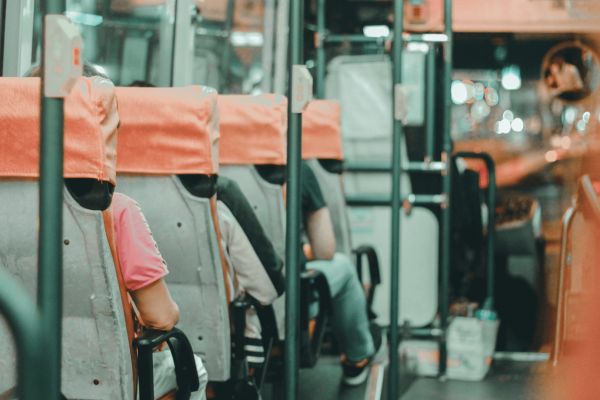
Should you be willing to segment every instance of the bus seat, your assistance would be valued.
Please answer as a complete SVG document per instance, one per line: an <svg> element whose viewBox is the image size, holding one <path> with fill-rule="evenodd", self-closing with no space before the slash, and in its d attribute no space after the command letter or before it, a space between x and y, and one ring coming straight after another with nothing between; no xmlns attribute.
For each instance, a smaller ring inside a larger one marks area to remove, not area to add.
<svg viewBox="0 0 600 400"><path fill-rule="evenodd" d="M364 56L338 56L329 63L325 86L325 98L338 100L341 106L340 123L343 145L343 154L346 162L391 162L392 156L392 64L388 56L368 55ZM424 207L413 207L409 216L402 212L401 253L400 323L408 320L412 326L423 326L432 322L438 307L439 224L434 214ZM391 211L389 207L352 206L348 209L353 242L370 244L380 256L381 281L388 281L390 274L390 223ZM380 173L346 171L344 175L344 189L348 195L368 194L391 195L391 174L386 172ZM381 285L374 298L373 309L378 316L377 323L384 326L389 324L389 285ZM404 199L412 192L412 184L408 173L403 173L401 191ZM406 142L402 136L402 159L408 161Z"/></svg>
<svg viewBox="0 0 600 400"><path fill-rule="evenodd" d="M285 180L287 116L287 99L282 96L268 94L255 97L244 95L233 95L219 96L219 106L221 118L220 167L221 174L236 181L254 209L267 235L282 258L285 259L285 239L286 235L284 186ZM324 275L315 271L301 273L301 304L308 309L313 290L319 291L320 312L316 317L317 330L311 335L309 318L302 318L300 337L302 338L300 359L302 367L313 367L317 360L330 307L328 303L330 298ZM285 293L273 303L278 327L279 339L285 340Z"/></svg>
<svg viewBox="0 0 600 400"><path fill-rule="evenodd" d="M280 172L285 170L286 160L287 98L271 94L266 94L255 97L240 95L222 95L218 97L221 135L219 153L220 174L236 181L247 198L279 256L285 261L285 242L286 230L284 189L285 175ZM273 304L278 324L279 339L283 340L285 336L284 322L285 294L279 298Z"/></svg>
<svg viewBox="0 0 600 400"><path fill-rule="evenodd" d="M125 320L114 263L104 227L103 212L86 208L75 200L73 191L78 192L79 201L85 205L82 187L83 179L100 183L97 198L106 198L109 184L114 186L116 178L116 147L118 118L113 85L107 80L96 77L80 79L65 102L65 140L64 177L79 181L73 188L64 188L63 226L64 244L63 251L63 288L62 391L67 399L109 398L134 400L131 356ZM3 140L0 150L0 218L3 222L0 232L0 265L18 279L33 298L37 298L37 257L39 193L38 186L39 162L39 128L40 80L36 78L0 78L0 134ZM12 340L3 320L0 320L0 395L15 385L15 364ZM104 207L107 202L95 202L95 207Z"/></svg>
<svg viewBox="0 0 600 400"><path fill-rule="evenodd" d="M205 176L214 175L218 170L211 157L212 147L218 146L218 111L216 107L216 90L204 87L195 86L184 88L133 88L118 87L116 91L121 121L118 146L119 157L117 165L119 191L135 199L143 210L153 235L169 269L169 274L164 278L173 299L179 305L180 319L177 327L188 334L193 350L203 361L211 381L227 381L230 376L231 352L231 338L228 305L229 286L225 279L215 217L214 180Z"/></svg>
<svg viewBox="0 0 600 400"><path fill-rule="evenodd" d="M600 202L589 175L584 175L579 181L578 190L575 205L566 212L564 219L561 250L558 301L556 312L557 318L554 348L552 354L554 365L562 358L573 352L577 344L585 340L586 330L584 329L586 321L591 317L583 312L592 304L594 292L598 286L600 275L598 271L598 260L600 256L600 236L598 227L600 226Z"/></svg>
<svg viewBox="0 0 600 400"><path fill-rule="evenodd" d="M336 251L351 257L353 252L356 253L357 269L362 281L362 260L365 255L368 261L370 278L367 289L367 302L370 312L374 296L374 289L380 282L379 263L375 249L370 246L361 246L353 250L342 175L344 168L343 159L342 140L340 128L340 103L336 100L316 100L311 102L303 117L302 155L315 173L321 188L327 188L323 192L330 214L336 242Z"/></svg>

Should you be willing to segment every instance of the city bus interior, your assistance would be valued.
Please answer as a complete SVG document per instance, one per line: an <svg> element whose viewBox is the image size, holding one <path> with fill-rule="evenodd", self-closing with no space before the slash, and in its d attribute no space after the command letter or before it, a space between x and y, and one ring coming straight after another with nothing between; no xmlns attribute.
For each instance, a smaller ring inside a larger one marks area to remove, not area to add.
<svg viewBox="0 0 600 400"><path fill-rule="evenodd" d="M600 328L594 304L600 300L600 157L600 0L0 0L0 399L116 399L412 400L597 399L600 347L593 333ZM306 169L312 170L328 213L336 252L325 260L350 259L369 323L384 338L357 385L346 384L344 345L339 338L339 300L328 274L309 265L319 258L304 214ZM163 282L177 308L179 322L170 329L145 329L136 298L123 280L124 257L118 250L117 192L134 200L168 273ZM223 222L223 203L255 250L240 257ZM175 379L173 389L158 395L156 361L167 345ZM227 200L232 184L248 206L234 208ZM259 273L232 267L256 259L265 266ZM249 233L241 221L256 220L261 230ZM280 261L270 270L262 256ZM254 246L264 238L269 248Z"/></svg>

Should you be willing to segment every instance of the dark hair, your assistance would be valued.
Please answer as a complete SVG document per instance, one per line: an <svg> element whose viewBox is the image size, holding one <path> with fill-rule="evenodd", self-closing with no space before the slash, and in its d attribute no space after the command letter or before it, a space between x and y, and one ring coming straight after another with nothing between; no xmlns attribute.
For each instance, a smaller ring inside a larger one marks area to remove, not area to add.
<svg viewBox="0 0 600 400"><path fill-rule="evenodd" d="M87 60L83 59L83 70L82 75L85 77L99 76L106 79L110 79L106 75L98 71L94 65ZM41 69L40 65L31 67L26 73L24 77L41 77Z"/></svg>
<svg viewBox="0 0 600 400"><path fill-rule="evenodd" d="M132 87L155 87L157 86L153 84L145 81L140 80L136 80L129 85L127 86Z"/></svg>

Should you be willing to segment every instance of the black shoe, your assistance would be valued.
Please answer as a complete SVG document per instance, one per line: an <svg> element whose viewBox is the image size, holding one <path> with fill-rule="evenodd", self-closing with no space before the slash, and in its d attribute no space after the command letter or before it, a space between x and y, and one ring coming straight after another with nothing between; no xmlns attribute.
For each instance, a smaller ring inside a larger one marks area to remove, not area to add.
<svg viewBox="0 0 600 400"><path fill-rule="evenodd" d="M380 327L373 323L371 323L370 330L373 337L375 352L371 357L365 359L358 363L352 363L342 358L342 365L344 373L343 378L343 383L349 386L358 386L364 383L368 378L370 367L374 361L376 361L380 359L386 347L386 343L387 341Z"/></svg>

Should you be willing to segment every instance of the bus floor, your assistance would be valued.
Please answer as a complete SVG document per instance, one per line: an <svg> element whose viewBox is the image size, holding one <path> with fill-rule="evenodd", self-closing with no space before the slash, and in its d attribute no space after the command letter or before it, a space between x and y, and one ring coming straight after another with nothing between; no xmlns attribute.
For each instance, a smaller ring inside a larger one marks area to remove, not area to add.
<svg viewBox="0 0 600 400"><path fill-rule="evenodd" d="M400 400L545 400L547 396L544 383L552 379L552 369L549 362L531 362L504 360L495 360L488 374L483 381L475 382L418 377L401 369L399 380ZM352 388L344 386L341 382L342 372L338 356L327 355L320 358L318 365L311 369L300 370L299 393L299 400L389 400L387 395L388 375L385 361L374 370L385 370L383 380L371 375L365 384ZM285 396L275 394L279 391L271 385L267 385L263 391L263 400L283 400Z"/></svg>

